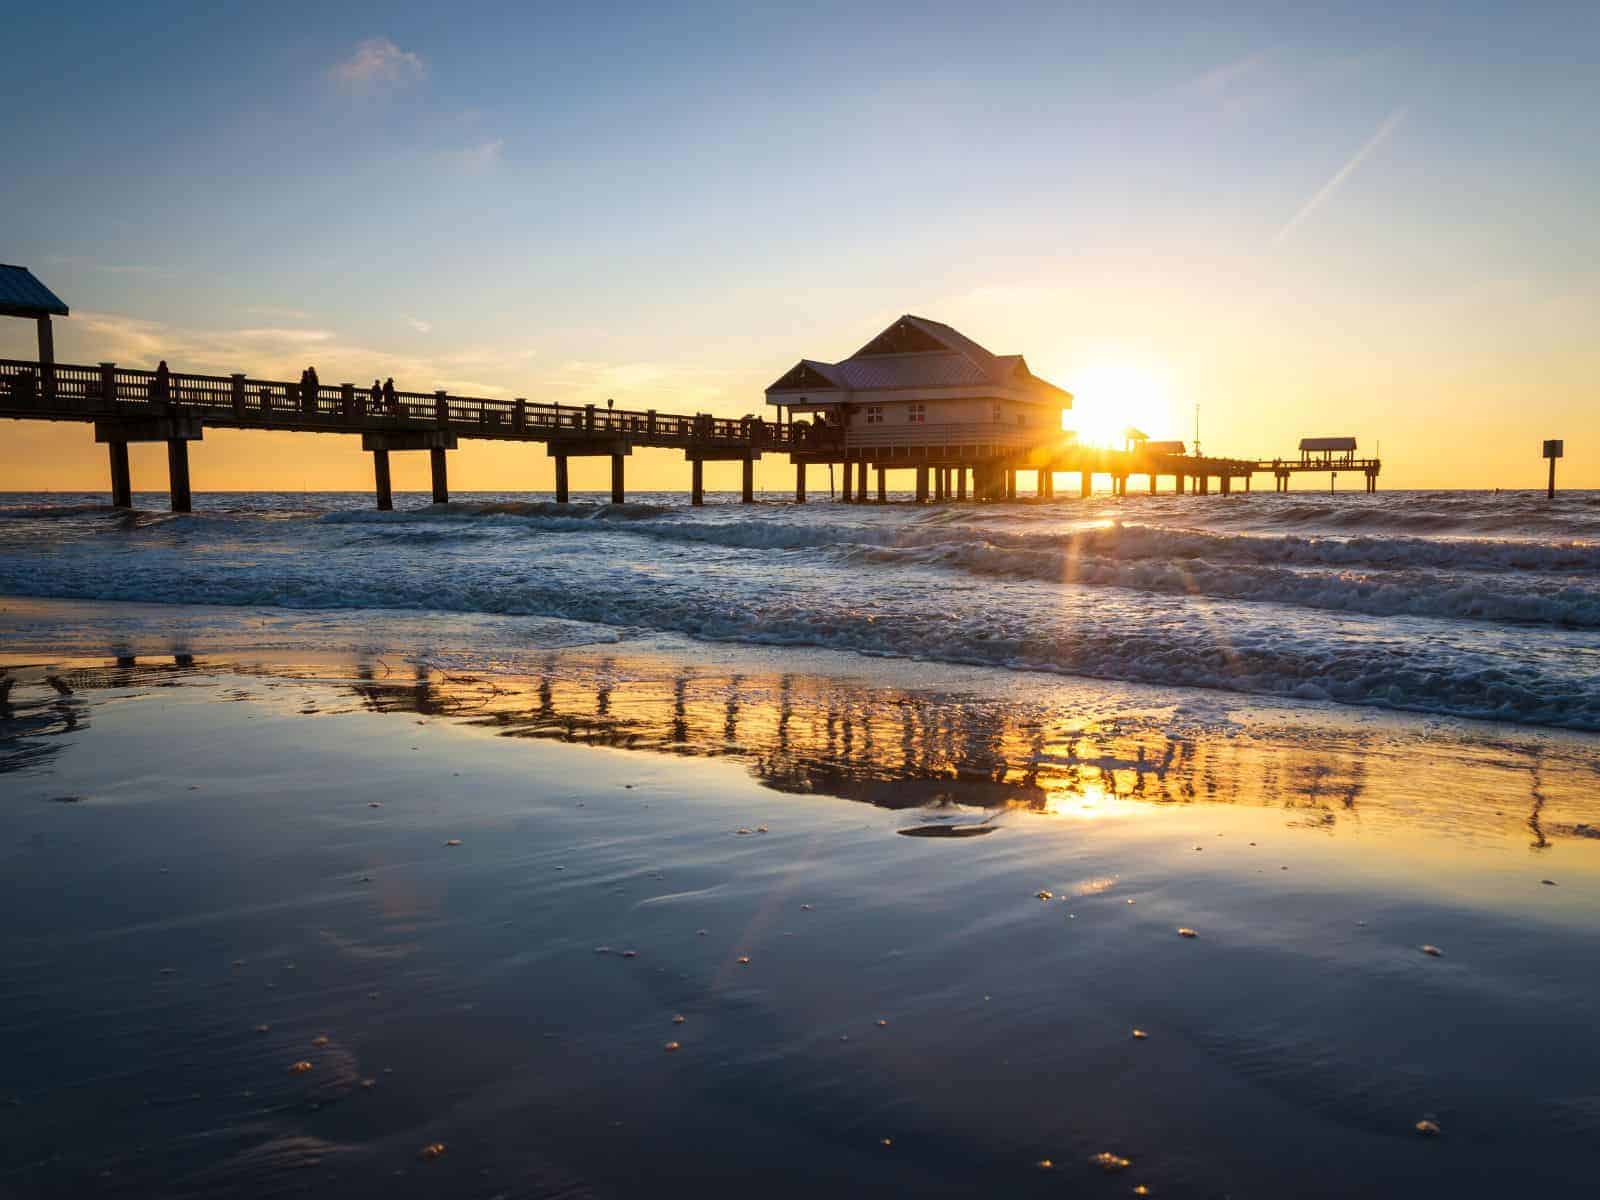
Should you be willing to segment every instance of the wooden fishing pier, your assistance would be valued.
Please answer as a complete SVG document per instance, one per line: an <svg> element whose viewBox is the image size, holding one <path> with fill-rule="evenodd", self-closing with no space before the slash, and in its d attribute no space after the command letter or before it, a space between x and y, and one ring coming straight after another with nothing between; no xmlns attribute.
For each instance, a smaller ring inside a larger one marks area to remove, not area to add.
<svg viewBox="0 0 1600 1200"><path fill-rule="evenodd" d="M765 392L777 419L741 418L530 401L313 383L310 371L299 383L249 377L128 368L109 362L86 365L55 362L52 317L69 315L66 304L23 267L0 264L0 314L37 323L38 358L0 361L0 418L88 423L108 450L112 504L132 507L129 443L166 443L172 510L191 511L189 448L209 427L358 435L372 457L377 508L392 509L390 453L428 452L434 502L449 499L448 456L462 438L542 443L555 466L555 501L568 503L571 458L609 458L612 503L625 502L625 463L637 447L681 450L690 466L690 503L704 503L704 463L736 460L742 467L741 500L754 502L754 463L770 452L788 454L796 470L794 502L806 502L808 467L842 468L841 501L869 501L869 472L876 471L875 499L886 503L890 471L912 471L916 501L1016 500L1019 474L1033 473L1035 499L1052 500L1058 474L1077 474L1080 496L1090 496L1096 475L1110 477L1113 495L1126 496L1130 478L1146 477L1152 495L1162 475L1173 478L1175 491L1229 494L1238 480L1248 492L1253 474L1270 473L1281 492L1295 473L1362 472L1372 493L1382 464L1375 458L1356 458L1354 438L1307 439L1298 458L1263 460L1187 455L1181 442L1151 442L1133 429L1123 451L1082 446L1059 423L1073 396L1030 373L1021 355L994 355L946 324L907 314L842 363L803 359Z"/></svg>
<svg viewBox="0 0 1600 1200"><path fill-rule="evenodd" d="M808 466L839 467L841 502L888 501L890 472L911 472L917 501L1018 500L1020 476L1033 475L1032 497L1052 500L1058 474L1077 475L1079 495L1090 496L1096 475L1110 478L1112 495L1129 495L1129 480L1146 479L1152 495L1162 477L1172 478L1174 491L1228 495L1237 484L1249 491L1254 474L1269 474L1280 491L1296 473L1360 472L1373 492L1382 463L1350 453L1318 453L1270 460L1176 454L1141 447L1119 450L1080 446L1064 433L1058 441L1021 447L989 438L975 428L968 439L921 446L847 447L840 429L807 423L501 399L401 390L387 409L354 384L324 385L305 395L298 383L249 377L130 369L111 363L80 365L37 360L0 360L0 418L92 423L96 441L108 447L112 504L131 508L129 443L166 443L172 510L190 511L189 448L211 428L359 435L362 449L372 455L377 508L392 509L389 456L393 452L428 452L435 503L449 499L448 455L463 439L538 442L555 462L555 500L568 503L570 458L610 458L612 503L625 502L625 462L637 447L681 450L690 466L690 503L704 503L703 463L734 460L742 464L741 500L754 502L753 464L767 454L786 453L796 469L794 501L806 502Z"/></svg>

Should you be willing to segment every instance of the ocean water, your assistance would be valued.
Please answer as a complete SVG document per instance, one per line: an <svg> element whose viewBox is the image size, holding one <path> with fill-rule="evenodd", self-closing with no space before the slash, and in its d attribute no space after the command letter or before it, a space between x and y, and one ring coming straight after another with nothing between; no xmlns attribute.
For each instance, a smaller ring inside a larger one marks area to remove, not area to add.
<svg viewBox="0 0 1600 1200"><path fill-rule="evenodd" d="M581 623L597 641L669 634L711 641L831 649L866 655L1251 694L1586 731L1600 730L1600 493L1442 492L1160 497L982 505L735 504L725 495L696 510L680 496L644 494L619 507L591 497L565 507L512 494L469 494L441 507L402 495L398 513L376 513L362 494L218 494L198 496L192 516L161 511L162 495L139 495L135 512L113 511L97 496L11 494L0 501L0 595L283 609L517 615Z"/></svg>

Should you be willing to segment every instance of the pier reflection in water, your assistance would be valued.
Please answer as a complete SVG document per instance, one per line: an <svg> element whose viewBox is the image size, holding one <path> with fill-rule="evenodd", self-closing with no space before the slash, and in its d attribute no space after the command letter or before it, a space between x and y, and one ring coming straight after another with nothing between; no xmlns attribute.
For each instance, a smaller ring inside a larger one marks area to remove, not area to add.
<svg viewBox="0 0 1600 1200"><path fill-rule="evenodd" d="M895 810L1016 810L1087 819L1136 806L1216 802L1280 808L1293 826L1330 832L1342 826L1398 824L1421 832L1519 837L1537 849L1561 838L1600 835L1600 803L1594 799L1597 765L1580 740L1463 724L1452 738L1418 722L1386 720L1367 724L1284 711L1270 724L1186 723L1164 709L1134 710L1111 718L1078 716L1046 695L1023 699L873 686L864 680L801 674L720 673L663 660L565 651L550 654L537 675L526 679L417 670L404 684L369 664L354 687L371 709L449 717L502 736L538 738L689 756L729 756L741 759L760 782L782 793L837 796Z"/></svg>
<svg viewBox="0 0 1600 1200"><path fill-rule="evenodd" d="M1011 811L1085 820L1157 804L1229 803L1281 809L1291 827L1331 833L1341 829L1520 838L1537 850L1566 838L1600 838L1599 766L1582 739L1462 723L1443 738L1435 726L1399 719L1361 722L1286 707L1260 719L1189 721L1160 706L1082 717L1046 689L1018 697L916 690L830 675L715 670L656 655L627 655L581 650L552 651L531 676L509 676L367 660L331 678L326 670L201 660L185 652L158 660L127 656L55 669L12 667L0 699L0 772L43 767L68 735L86 732L90 713L76 693L98 689L144 689L210 680L229 673L268 676L295 688L308 679L335 684L367 711L437 718L501 737L545 739L636 751L740 760L768 788L794 795L827 795L942 820L969 809L991 818Z"/></svg>

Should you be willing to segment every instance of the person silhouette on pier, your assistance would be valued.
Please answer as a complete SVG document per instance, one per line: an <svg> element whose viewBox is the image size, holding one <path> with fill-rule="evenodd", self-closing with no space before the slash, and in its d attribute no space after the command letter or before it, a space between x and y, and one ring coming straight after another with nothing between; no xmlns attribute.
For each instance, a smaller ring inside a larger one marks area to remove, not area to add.
<svg viewBox="0 0 1600 1200"><path fill-rule="evenodd" d="M373 415L377 415L382 411L383 393L379 380L375 377L369 393L370 401L368 412Z"/></svg>
<svg viewBox="0 0 1600 1200"><path fill-rule="evenodd" d="M152 399L161 402L169 401L171 392L170 373L167 362L163 359L159 361L150 388L150 395Z"/></svg>
<svg viewBox="0 0 1600 1200"><path fill-rule="evenodd" d="M387 377L382 385L382 396L385 410L391 415L400 416L400 407L392 377Z"/></svg>
<svg viewBox="0 0 1600 1200"><path fill-rule="evenodd" d="M314 407L318 401L320 384L315 368L309 365L301 375L301 391L303 404Z"/></svg>

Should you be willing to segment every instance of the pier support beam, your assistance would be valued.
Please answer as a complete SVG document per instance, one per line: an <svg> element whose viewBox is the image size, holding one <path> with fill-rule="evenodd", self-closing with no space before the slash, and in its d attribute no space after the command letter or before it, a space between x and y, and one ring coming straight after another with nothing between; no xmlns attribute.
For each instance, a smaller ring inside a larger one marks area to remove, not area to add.
<svg viewBox="0 0 1600 1200"><path fill-rule="evenodd" d="M940 504L946 500L946 475L944 467L934 467L933 472L933 501Z"/></svg>
<svg viewBox="0 0 1600 1200"><path fill-rule="evenodd" d="M877 503L882 504L887 504L887 487L886 483L887 467L880 463L876 467L877 481Z"/></svg>
<svg viewBox="0 0 1600 1200"><path fill-rule="evenodd" d="M1198 494L1203 495L1209 494L1209 476L1202 474L1197 477L1197 490Z"/></svg>
<svg viewBox="0 0 1600 1200"><path fill-rule="evenodd" d="M1182 473L1175 475L1175 494L1179 495L1183 495L1185 491L1186 478Z"/></svg>
<svg viewBox="0 0 1600 1200"><path fill-rule="evenodd" d="M611 504L618 505L625 503L625 456L621 454L612 454L611 459Z"/></svg>
<svg viewBox="0 0 1600 1200"><path fill-rule="evenodd" d="M1080 471L1080 497L1086 499L1092 495L1093 481L1093 472L1087 469Z"/></svg>
<svg viewBox="0 0 1600 1200"><path fill-rule="evenodd" d="M1149 493L1153 495L1157 494L1157 476L1155 472L1151 472L1149 476Z"/></svg>
<svg viewBox="0 0 1600 1200"><path fill-rule="evenodd" d="M754 503L754 459L746 458L741 461L741 503L750 504Z"/></svg>
<svg viewBox="0 0 1600 1200"><path fill-rule="evenodd" d="M702 459L696 458L691 460L692 471L691 476L691 506L704 506L704 464Z"/></svg>
<svg viewBox="0 0 1600 1200"><path fill-rule="evenodd" d="M173 512L187 513L192 511L192 500L190 482L188 452L188 440L181 438L172 438L167 441L171 506Z"/></svg>
<svg viewBox="0 0 1600 1200"><path fill-rule="evenodd" d="M869 465L864 459L859 462L857 482L856 499L857 503L866 503L868 499L868 479Z"/></svg>
<svg viewBox="0 0 1600 1200"><path fill-rule="evenodd" d="M916 469L915 498L917 503L925 503L929 496L929 481L928 474L929 468L925 465L919 465Z"/></svg>
<svg viewBox="0 0 1600 1200"><path fill-rule="evenodd" d="M1005 500L1014 501L1017 495L1016 480L1016 469L1007 467L1004 472L1004 480Z"/></svg>
<svg viewBox="0 0 1600 1200"><path fill-rule="evenodd" d="M437 504L447 503L449 498L447 471L447 452L441 445L430 448L430 460L433 502Z"/></svg>
<svg viewBox="0 0 1600 1200"><path fill-rule="evenodd" d="M803 504L807 502L806 489L806 477L807 467L804 462L795 463L796 471L795 504Z"/></svg>
<svg viewBox="0 0 1600 1200"><path fill-rule="evenodd" d="M854 465L847 460L842 463L842 482L840 496L840 503L853 503L853 491Z"/></svg>
<svg viewBox="0 0 1600 1200"><path fill-rule="evenodd" d="M570 502L570 483L569 460L567 455L558 455L554 457L555 469L555 502L559 504L566 504Z"/></svg>
<svg viewBox="0 0 1600 1200"><path fill-rule="evenodd" d="M131 478L127 442L109 442L108 446L110 465L112 504L114 508L131 509Z"/></svg>
<svg viewBox="0 0 1600 1200"><path fill-rule="evenodd" d="M956 500L961 501L967 500L967 467L963 465L955 468L956 478Z"/></svg>
<svg viewBox="0 0 1600 1200"><path fill-rule="evenodd" d="M1225 474L1220 477L1220 491L1222 495L1229 495L1231 491L1232 476Z"/></svg>
<svg viewBox="0 0 1600 1200"><path fill-rule="evenodd" d="M388 449L376 449L371 452L373 457L376 501L376 508L381 511L393 511L393 505L389 453Z"/></svg>

